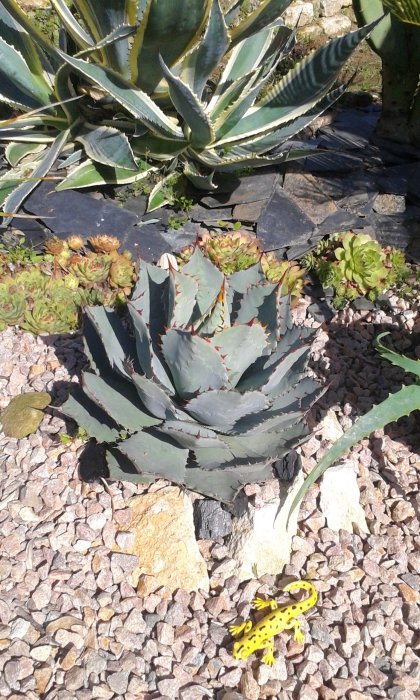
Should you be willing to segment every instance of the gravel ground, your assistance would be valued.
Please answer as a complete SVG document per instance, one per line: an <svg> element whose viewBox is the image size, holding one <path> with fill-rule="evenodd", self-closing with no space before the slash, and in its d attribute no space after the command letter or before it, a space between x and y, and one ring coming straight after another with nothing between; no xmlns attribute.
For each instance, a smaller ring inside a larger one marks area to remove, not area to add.
<svg viewBox="0 0 420 700"><path fill-rule="evenodd" d="M291 562L276 580L273 576L241 583L235 577L222 540L199 542L211 576L211 593L178 591L167 600L159 590L141 599L108 556L115 542L116 529L112 519L111 492L116 523L127 523L130 515L126 500L142 488L126 483L111 483L109 494L102 484L81 484L77 474L77 440L65 446L56 437L68 428L49 408L38 432L17 441L0 435L0 697L56 700L90 700L94 698L135 700L212 698L230 700L270 698L312 700L388 698L399 700L415 699L420 683L420 663L416 651L420 627L420 552L418 471L418 416L414 415L360 443L353 451L357 462L362 503L370 534L330 531L317 505L318 485L314 485L303 502ZM402 351L413 350L407 333L415 328L415 311L394 297L389 311L341 311L320 333L314 349L314 367L333 383L310 418L315 425L327 408L334 408L344 429L358 416L401 385L402 372L379 360L372 348L372 339L382 329L392 330L393 346ZM276 637L276 662L272 668L260 664L255 656L237 663L229 653L228 623L248 615L254 594L263 595L294 578L311 578L320 595L318 604L304 619L305 645L295 643L288 633ZM38 338L9 328L0 334L0 408L6 406L10 398L26 390L48 390L58 405L83 364L80 337ZM302 449L303 469L310 470L329 445L314 437ZM264 487L255 487L253 498L264 498ZM302 318L307 314L304 303L298 311Z"/></svg>

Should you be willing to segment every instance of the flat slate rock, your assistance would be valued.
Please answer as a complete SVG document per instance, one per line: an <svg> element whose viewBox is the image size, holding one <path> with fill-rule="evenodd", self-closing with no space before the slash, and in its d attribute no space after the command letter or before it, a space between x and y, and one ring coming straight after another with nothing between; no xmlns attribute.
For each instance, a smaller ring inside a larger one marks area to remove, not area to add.
<svg viewBox="0 0 420 700"><path fill-rule="evenodd" d="M205 207L199 204L195 204L192 208L188 215L194 221L199 222L216 222L220 220L233 220L232 207L215 208L211 208Z"/></svg>
<svg viewBox="0 0 420 700"><path fill-rule="evenodd" d="M279 187L277 187L261 214L257 226L257 236L263 244L265 250L276 250L294 245L304 245L309 239L314 229L314 225L311 219L293 202L289 198L285 192Z"/></svg>
<svg viewBox="0 0 420 700"><path fill-rule="evenodd" d="M337 206L333 200L323 191L322 184L318 179L311 174L307 173L286 173L284 180L283 187L289 198L298 205L300 209L310 217L314 224L320 224L328 216L337 211Z"/></svg>
<svg viewBox="0 0 420 700"><path fill-rule="evenodd" d="M379 111L371 108L364 110L350 109L344 110L338 114L332 125L325 126L320 129L320 147L336 148L348 150L355 150L362 149L368 146L379 117Z"/></svg>
<svg viewBox="0 0 420 700"><path fill-rule="evenodd" d="M163 253L168 253L172 251L178 251L185 246L194 243L197 231L197 224L187 224L179 230L169 229L160 222L155 222L132 227L119 236L122 248L131 252L134 260L140 258L148 262L156 262Z"/></svg>
<svg viewBox="0 0 420 700"><path fill-rule="evenodd" d="M79 234L84 237L98 233L103 233L121 236L138 220L135 214L117 206L106 199L97 199L74 190L54 192L54 184L46 180L40 184L24 202L24 210L38 216L53 233L59 237L65 237L71 234Z"/></svg>
<svg viewBox="0 0 420 700"><path fill-rule="evenodd" d="M35 219L15 218L11 221L10 228L21 231L30 243L35 247L41 247L44 242L51 236L50 230ZM0 238L2 232L0 230Z"/></svg>
<svg viewBox="0 0 420 700"><path fill-rule="evenodd" d="M324 219L318 227L318 232L320 237L330 234L346 230L363 228L366 224L364 219L351 212L340 209L338 210Z"/></svg>
<svg viewBox="0 0 420 700"><path fill-rule="evenodd" d="M278 173L265 171L252 175L241 177L239 184L233 191L224 193L222 192L216 192L210 196L203 197L199 202L204 206L214 208L227 206L228 207L237 204L247 203L268 198L272 192L279 179Z"/></svg>

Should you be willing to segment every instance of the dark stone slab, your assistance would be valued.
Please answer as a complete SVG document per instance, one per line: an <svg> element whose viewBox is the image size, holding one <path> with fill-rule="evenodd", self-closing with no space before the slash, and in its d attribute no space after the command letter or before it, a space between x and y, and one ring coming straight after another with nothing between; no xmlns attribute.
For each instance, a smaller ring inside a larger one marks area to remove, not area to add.
<svg viewBox="0 0 420 700"><path fill-rule="evenodd" d="M231 533L232 529L232 517L217 501L206 499L194 502L194 519L196 535L196 539L210 539L214 540L225 537Z"/></svg>
<svg viewBox="0 0 420 700"><path fill-rule="evenodd" d="M375 304L370 300L364 297L360 297L358 298L357 298L352 301L352 305L355 309L360 310L372 310L375 308Z"/></svg>
<svg viewBox="0 0 420 700"><path fill-rule="evenodd" d="M21 230L25 236L27 241L36 247L41 247L45 240L49 237L51 237L51 233L49 229L34 219L15 218L11 221L10 228Z"/></svg>
<svg viewBox="0 0 420 700"><path fill-rule="evenodd" d="M131 197L125 202L123 206L124 210L129 211L135 214L141 219L145 214L147 206L147 199L148 199L146 195L139 195L135 197Z"/></svg>
<svg viewBox="0 0 420 700"><path fill-rule="evenodd" d="M216 222L220 220L231 220L233 219L231 207L215 208L208 208L203 206L199 204L195 204L192 208L188 215L189 215L192 220L198 222Z"/></svg>
<svg viewBox="0 0 420 700"><path fill-rule="evenodd" d="M341 153L337 151L331 151L331 153L321 153L306 157L302 162L302 166L307 172L316 173L330 172L339 173L347 173L359 169L363 164L363 159L360 155L345 153Z"/></svg>
<svg viewBox="0 0 420 700"><path fill-rule="evenodd" d="M301 459L296 450L291 450L285 457L280 460L277 460L273 465L279 479L285 481L289 481L293 480L300 470L302 466Z"/></svg>
<svg viewBox="0 0 420 700"><path fill-rule="evenodd" d="M420 233L420 209L416 207L407 207L406 211L402 214L386 215L377 215L370 217L370 224L374 231L376 240L383 246L390 246L399 248L403 250L407 249L417 260L419 255Z"/></svg>
<svg viewBox="0 0 420 700"><path fill-rule="evenodd" d="M327 216L332 214L337 211L337 207L333 200L323 191L322 185L317 178L308 173L286 173L283 184L283 188L291 200L295 202L299 207L303 211L308 215L315 224L321 223Z"/></svg>
<svg viewBox="0 0 420 700"><path fill-rule="evenodd" d="M324 300L315 301L309 306L307 310L310 315L317 321L321 323L325 321L330 321L335 314L334 310L328 302L324 298Z"/></svg>
<svg viewBox="0 0 420 700"><path fill-rule="evenodd" d="M339 209L336 212L326 217L322 223L318 227L319 237L333 233L353 229L363 228L364 224L364 219L359 217L355 214Z"/></svg>
<svg viewBox="0 0 420 700"><path fill-rule="evenodd" d="M61 192L54 192L54 184L46 180L40 184L26 200L24 204L25 210L39 217L55 235L63 237L76 232L84 237L97 233L106 233L120 236L137 222L137 216L133 213L118 207L109 200L97 199L74 190L68 190Z"/></svg>
<svg viewBox="0 0 420 700"><path fill-rule="evenodd" d="M240 204L236 205L233 210L232 217L235 220L240 221L253 222L257 222L265 205L266 205L267 199L259 200L259 201Z"/></svg>
<svg viewBox="0 0 420 700"><path fill-rule="evenodd" d="M156 262L163 253L168 253L179 250L185 246L194 242L198 231L197 224L187 224L178 230L169 229L161 222L155 222L148 224L144 224L140 226L134 226L123 233L120 237L123 249L128 250L132 253L134 259L141 258L149 262Z"/></svg>
<svg viewBox="0 0 420 700"><path fill-rule="evenodd" d="M272 192L279 178L278 173L264 171L266 172L260 172L254 175L245 176L241 178L239 184L233 191L224 193L222 192L216 192L209 196L203 197L200 201L201 204L207 207L215 208L237 204L253 202L268 198Z"/></svg>
<svg viewBox="0 0 420 700"><path fill-rule="evenodd" d="M320 134L320 147L324 147L348 150L355 150L362 149L368 146L379 117L379 111L369 108L365 110L349 109L339 113L333 124L321 128L319 132Z"/></svg>
<svg viewBox="0 0 420 700"><path fill-rule="evenodd" d="M345 197L338 201L340 208L347 212L355 214L361 217L366 217L371 213L377 196L377 192L361 191L361 192Z"/></svg>
<svg viewBox="0 0 420 700"><path fill-rule="evenodd" d="M309 218L295 203L291 201L287 195L279 186L274 192L261 214L260 218L257 225L257 236L263 244L265 250L276 250L293 245L297 244L301 245L310 238L315 225Z"/></svg>

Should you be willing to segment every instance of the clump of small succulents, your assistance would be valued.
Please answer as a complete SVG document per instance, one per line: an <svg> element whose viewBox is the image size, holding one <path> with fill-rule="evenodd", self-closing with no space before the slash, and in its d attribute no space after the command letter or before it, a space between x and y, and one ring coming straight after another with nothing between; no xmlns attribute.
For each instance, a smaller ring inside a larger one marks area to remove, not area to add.
<svg viewBox="0 0 420 700"><path fill-rule="evenodd" d="M388 247L383 249L379 244L366 234L347 232L342 232L320 242L314 250L304 256L301 261L302 265L316 274L324 288L332 288L334 293L332 304L337 309L343 308L348 302L360 297L366 297L372 301L376 299L379 294L393 286L402 282L408 275L409 271L405 261L404 253L399 250Z"/></svg>
<svg viewBox="0 0 420 700"><path fill-rule="evenodd" d="M8 251L1 251L0 286L0 330L9 325L17 325L33 333L60 333L74 331L78 327L80 307L99 304L114 306L124 302L130 292L136 278L134 265L128 252L119 253L120 242L117 237L103 234L99 234L88 238L90 249L84 247L82 238L77 235L69 236L66 241L53 236L44 243L44 255L37 257L33 264L28 260L11 260Z"/></svg>
<svg viewBox="0 0 420 700"><path fill-rule="evenodd" d="M255 236L243 231L236 231L225 234L203 232L197 243L203 253L212 263L218 267L223 274L228 275L247 269L260 262L263 273L268 281L274 283L282 282L281 289L283 294L289 293L294 297L299 297L302 287L305 270L299 267L297 261L278 260L274 253L264 253L261 244ZM194 250L195 245L190 245L181 250L177 257L180 267L189 260Z"/></svg>

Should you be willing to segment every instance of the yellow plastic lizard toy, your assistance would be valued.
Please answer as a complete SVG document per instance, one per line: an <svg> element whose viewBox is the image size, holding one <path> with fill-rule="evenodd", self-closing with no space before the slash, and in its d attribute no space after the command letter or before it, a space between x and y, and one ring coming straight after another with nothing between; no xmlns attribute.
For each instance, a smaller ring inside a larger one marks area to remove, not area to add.
<svg viewBox="0 0 420 700"><path fill-rule="evenodd" d="M273 611L254 625L249 619L241 624L229 626L229 631L234 638L243 632L241 639L234 642L232 654L234 658L239 660L247 658L253 652L259 650L266 651L261 661L271 666L274 662L274 643L270 638L284 630L294 629L294 639L299 643L303 642L304 637L301 631L300 624L296 616L308 610L317 603L317 593L313 585L306 581L298 580L287 585L282 590L286 592L296 589L303 589L309 591L309 596L301 601L279 607L274 599L264 600L258 597L253 600L254 609L260 610L268 607Z"/></svg>

